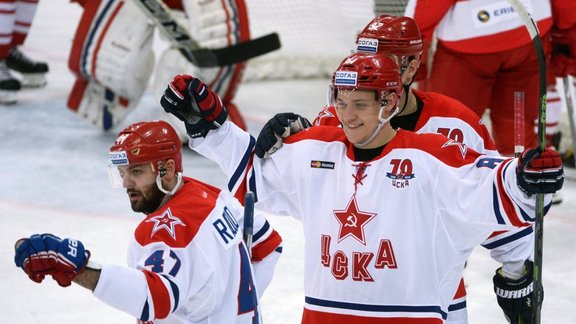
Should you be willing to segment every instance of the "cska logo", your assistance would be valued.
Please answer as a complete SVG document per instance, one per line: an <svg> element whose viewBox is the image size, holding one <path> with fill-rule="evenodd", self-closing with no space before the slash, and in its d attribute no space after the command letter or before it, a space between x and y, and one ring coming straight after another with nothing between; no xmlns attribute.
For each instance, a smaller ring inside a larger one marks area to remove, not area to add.
<svg viewBox="0 0 576 324"><path fill-rule="evenodd" d="M162 230L167 232L175 241L176 239L176 226L179 225L186 226L181 220L181 219L173 215L170 208L169 208L160 215L152 217L144 222L155 222L151 231L151 238L157 232Z"/></svg>
<svg viewBox="0 0 576 324"><path fill-rule="evenodd" d="M338 241L338 243L348 237L352 237L365 246L366 244L364 229L365 225L373 219L376 215L375 213L363 212L359 210L355 196L354 195L349 202L345 210L335 210L334 215L339 223L340 227Z"/></svg>
<svg viewBox="0 0 576 324"><path fill-rule="evenodd" d="M390 163L392 166L392 171L386 173L386 177L392 180L392 186L399 189L403 189L409 187L411 180L415 178L415 174L413 172L413 165L411 159L392 159Z"/></svg>
<svg viewBox="0 0 576 324"><path fill-rule="evenodd" d="M349 279L355 281L374 282L373 272L388 269L393 270L399 268L395 255L394 249L391 240L386 238L377 238L373 232L367 239L365 229L366 225L376 217L378 213L372 213L359 210L355 195L353 196L344 210L336 210L333 212L336 219L340 225L336 242L333 242L334 235L321 234L320 239L320 263L329 270L332 276L338 280L344 280ZM344 244L353 248L348 249L337 246L340 244ZM353 240L343 241L347 238L354 239L362 245L355 244Z"/></svg>

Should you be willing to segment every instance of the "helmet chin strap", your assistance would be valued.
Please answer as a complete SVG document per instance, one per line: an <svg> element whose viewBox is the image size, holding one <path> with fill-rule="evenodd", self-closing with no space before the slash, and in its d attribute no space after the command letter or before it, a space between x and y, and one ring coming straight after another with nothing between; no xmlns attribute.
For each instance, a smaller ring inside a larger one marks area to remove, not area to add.
<svg viewBox="0 0 576 324"><path fill-rule="evenodd" d="M162 184L161 179L160 173L159 172L156 178L156 184L160 191L161 191L168 196L170 196L174 194L181 186L183 177L181 172L177 172L176 174L177 178L177 182L173 189L169 191L163 188Z"/></svg>
<svg viewBox="0 0 576 324"><path fill-rule="evenodd" d="M404 84L403 85L403 91L405 98L403 106L399 111L398 114L402 113L405 109L406 109L409 98L408 99L409 94L409 90L412 83L411 81L408 85Z"/></svg>
<svg viewBox="0 0 576 324"><path fill-rule="evenodd" d="M376 136L380 131L385 124L387 123L395 116L400 112L400 108L396 105L394 109L388 118L384 118L383 115L385 107L386 106L381 106L379 111L378 118L378 124L377 126L369 138L365 141L355 145L361 148L367 145L371 142L373 141Z"/></svg>

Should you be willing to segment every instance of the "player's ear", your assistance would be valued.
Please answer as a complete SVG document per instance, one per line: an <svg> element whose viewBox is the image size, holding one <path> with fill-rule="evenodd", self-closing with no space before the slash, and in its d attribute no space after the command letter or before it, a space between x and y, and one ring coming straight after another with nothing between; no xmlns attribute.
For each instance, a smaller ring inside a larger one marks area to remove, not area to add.
<svg viewBox="0 0 576 324"><path fill-rule="evenodd" d="M398 97L395 92L390 92L385 95L383 102L385 106L385 111L388 112L392 111L397 105L398 103Z"/></svg>
<svg viewBox="0 0 576 324"><path fill-rule="evenodd" d="M174 160L173 159L169 159L167 160L166 160L163 167L165 174L165 176L168 176L170 180L171 179L176 177L176 173L177 173L176 169L176 165Z"/></svg>
<svg viewBox="0 0 576 324"><path fill-rule="evenodd" d="M412 82L415 75L419 67L420 63L420 61L416 59L412 59L409 63L406 69L402 74L401 79L402 77L402 83L406 85L410 84Z"/></svg>
<svg viewBox="0 0 576 324"><path fill-rule="evenodd" d="M161 178L166 179L170 181L171 179L176 177L176 168L175 161L172 159L167 159L166 161L160 162L158 164L158 168L159 174Z"/></svg>
<svg viewBox="0 0 576 324"><path fill-rule="evenodd" d="M175 193L179 186L182 180L182 175L177 172L176 163L174 159L168 159L159 163L159 177L156 178L156 184L160 190L166 194L171 195Z"/></svg>

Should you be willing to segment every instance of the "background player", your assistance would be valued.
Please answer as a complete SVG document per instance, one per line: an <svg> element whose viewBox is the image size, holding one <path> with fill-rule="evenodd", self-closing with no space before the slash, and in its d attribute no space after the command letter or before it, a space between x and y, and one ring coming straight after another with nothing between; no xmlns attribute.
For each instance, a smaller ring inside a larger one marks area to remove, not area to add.
<svg viewBox="0 0 576 324"><path fill-rule="evenodd" d="M392 127L423 133L440 133L450 138L463 143L481 153L493 154L497 153L493 142L487 129L480 118L464 105L458 101L441 94L414 90L411 86L420 67L423 48L421 35L418 27L413 19L409 17L397 17L382 15L370 21L358 35L356 51L360 53L382 53L394 56L399 64L402 83L404 91L399 102L400 111L391 121ZM327 106L314 120L313 125L341 126L335 112L335 107ZM257 153L261 156L266 153L268 143L263 142L262 148L257 145Z"/></svg>
<svg viewBox="0 0 576 324"><path fill-rule="evenodd" d="M110 150L112 183L126 188L132 210L146 214L146 218L137 226L129 247L128 259L129 267L89 263L90 254L79 240L59 238L51 234L34 235L21 241L16 251L15 261L33 281L40 282L49 274L62 286L69 286L72 281L93 291L94 296L108 304L131 315L145 323L163 319L180 323L253 323L259 319L258 298L269 283L281 249L281 239L263 217L257 215L254 221L255 237L252 260L257 278L253 277L251 262L242 239L242 207L229 193L182 175L182 145L175 130L165 121L135 123L122 130Z"/></svg>
<svg viewBox="0 0 576 324"><path fill-rule="evenodd" d="M76 0L84 9L76 31L68 62L70 68L77 78L70 92L67 105L80 116L103 130L108 130L119 124L139 102L147 87L155 65L155 59L152 46L155 27L141 9L133 1L119 0L106 1L98 0L89 1ZM223 1L209 0L165 0L164 3L172 9L171 13L178 23L189 31L191 35L202 47L211 48L226 47L250 39L249 24L244 0ZM154 84L161 86L155 89L159 98L167 84L175 73L192 73L202 76L221 96L230 109L230 119L241 127L245 128L244 120L232 102L245 67L245 63L213 68L199 68L188 62L173 44L160 55L156 70ZM181 133L181 139L186 139L185 130L181 129L181 124L176 122L172 125ZM170 115L162 114L161 118L171 120Z"/></svg>
<svg viewBox="0 0 576 324"><path fill-rule="evenodd" d="M19 48L25 41L33 20L38 4L38 0L29 0L25 1L17 0L0 0L0 104L11 104L16 103L18 91L23 87L32 88L42 87L46 85L45 75L49 69L47 63L35 61L26 56ZM11 73L16 71L20 79Z"/></svg>
<svg viewBox="0 0 576 324"><path fill-rule="evenodd" d="M492 134L497 149L501 154L514 155L513 144L514 115L513 110L514 91L521 91L525 92L525 146L536 146L536 134L533 130L538 113L539 92L538 79L538 65L535 51L528 33L520 18L507 1L495 0L446 1L410 0L406 9L406 15L414 17L422 33L424 42L424 53L428 53L434 31L438 39L428 78L424 68L421 75L425 80L426 90L442 93L459 100L472 109L478 116L482 116L486 109L490 109L490 115ZM569 0L523 1L538 26L546 53L550 53L550 31L553 26L564 30L576 26L576 2ZM558 119L559 113L551 113L549 117Z"/></svg>
<svg viewBox="0 0 576 324"><path fill-rule="evenodd" d="M229 177L231 186L249 186L258 196L258 208L280 215L290 215L303 222L305 235L305 308L302 322L393 323L410 320L419 323L444 323L448 307L461 278L464 262L473 248L496 230L530 226L530 219L522 216L535 212L533 194L539 192L551 193L561 188L563 179L561 161L557 153L548 150L539 157L533 148L518 160L483 156L459 143L437 134L417 134L392 128L388 122L401 109L396 105L402 89L397 65L385 55L352 54L342 62L333 79L333 95L342 127L312 127L289 138L281 149L265 161L253 156L254 138L225 120L226 112L215 94L196 78L178 75L167 89L161 103L164 108L184 121L190 137L190 147L209 158L215 160ZM531 287L531 265L504 264L495 277L495 285L500 291L499 302L509 318L531 317L532 294L520 296L516 290ZM467 208L483 202L494 209ZM550 203L551 195L546 195L546 204ZM551 172L542 172L542 166Z"/></svg>
<svg viewBox="0 0 576 324"><path fill-rule="evenodd" d="M553 26L550 35L552 50L550 63L550 67L548 71L549 81L547 97L546 134L548 143L560 150L561 133L558 129L561 111L561 107L560 96L556 88L556 81L571 76L576 76L576 9L564 8L560 7L554 14L558 16L566 16L566 19L558 19L557 23ZM566 166L574 167L574 150L567 147L564 157L564 162ZM564 3L565 7L575 5L572 3ZM570 137L570 135L564 134L564 136ZM574 118L574 116L569 116L569 118ZM574 137L571 137L573 142Z"/></svg>

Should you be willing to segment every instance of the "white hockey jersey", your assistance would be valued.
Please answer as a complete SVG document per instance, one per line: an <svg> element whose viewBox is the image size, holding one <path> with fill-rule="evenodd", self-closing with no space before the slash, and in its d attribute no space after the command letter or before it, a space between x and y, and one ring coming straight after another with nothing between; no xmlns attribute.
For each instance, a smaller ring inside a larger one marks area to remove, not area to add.
<svg viewBox="0 0 576 324"><path fill-rule="evenodd" d="M165 205L146 217L138 226L130 243L128 257L128 267L104 265L94 295L106 303L139 319L141 323L259 323L258 295L260 282L254 279L250 259L242 239L242 225L243 211L239 202L232 197L230 193L189 178L184 178L184 184ZM281 239L262 216L255 214L254 225L254 255L259 255L262 263L278 261L278 253L273 251L281 245ZM264 276L263 286L267 285L268 278Z"/></svg>
<svg viewBox="0 0 576 324"><path fill-rule="evenodd" d="M252 155L254 138L228 122L204 138L190 139L190 147L218 163L230 178L229 189L241 191L246 182L257 195L257 208L279 215L290 215L302 221L306 240L305 263L305 299L303 323L443 323L462 275L464 263L473 249L495 231L529 226L533 219L535 199L527 197L517 187L515 174L516 160L481 155L462 144L437 134L418 134L401 130L376 158L368 162L355 162L353 147L347 140L342 130L334 127L313 127L286 139L283 148L264 161ZM549 206L552 197L545 195L545 203Z"/></svg>
<svg viewBox="0 0 576 324"><path fill-rule="evenodd" d="M476 114L459 101L438 93L412 90L417 100L422 101L422 109L413 131L417 133L438 133L456 141L463 143L468 147L482 154L499 155L487 128ZM501 263L506 262L522 261L531 257L533 244L533 231L531 227L494 232L482 245L491 251L492 258ZM340 126L334 106L323 108L313 122L314 126ZM395 119L392 119L392 124L394 125ZM394 118L402 118L402 115Z"/></svg>

